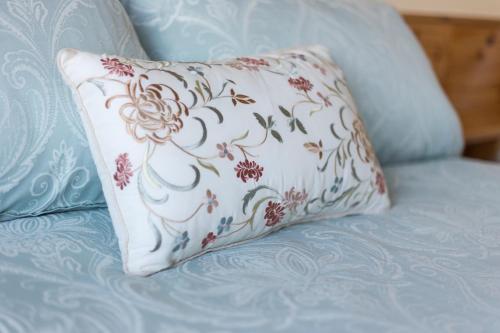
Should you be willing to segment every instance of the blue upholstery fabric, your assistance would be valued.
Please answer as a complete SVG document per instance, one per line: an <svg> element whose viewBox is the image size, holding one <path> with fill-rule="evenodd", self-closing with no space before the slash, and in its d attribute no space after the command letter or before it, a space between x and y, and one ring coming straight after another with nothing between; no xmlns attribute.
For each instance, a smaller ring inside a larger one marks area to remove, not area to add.
<svg viewBox="0 0 500 333"><path fill-rule="evenodd" d="M0 221L18 217L82 207L104 206L104 199L93 161L87 146L87 141L76 109L72 101L69 89L64 85L56 67L55 58L58 51L65 47L77 47L88 51L116 53L143 58L145 55L123 8L117 0L104 1L96 0L52 0L30 1L6 0L0 2Z"/></svg>
<svg viewBox="0 0 500 333"><path fill-rule="evenodd" d="M458 154L462 148L461 128L454 110L439 85L426 57L414 36L394 9L376 0L222 0L215 1L151 0L122 0L134 24L145 49L153 59L172 60L202 60L260 53L279 48L285 48L318 43L329 47L332 56L345 72L351 90L365 121L367 129L380 159L383 164Z"/></svg>
<svg viewBox="0 0 500 333"><path fill-rule="evenodd" d="M202 256L183 265L147 278L129 277L122 273L117 242L106 210L100 209L21 219L0 224L0 332L308 332L500 332L500 166L458 159L440 161L387 168L386 173L394 206L386 216L356 216L290 227L254 242Z"/></svg>

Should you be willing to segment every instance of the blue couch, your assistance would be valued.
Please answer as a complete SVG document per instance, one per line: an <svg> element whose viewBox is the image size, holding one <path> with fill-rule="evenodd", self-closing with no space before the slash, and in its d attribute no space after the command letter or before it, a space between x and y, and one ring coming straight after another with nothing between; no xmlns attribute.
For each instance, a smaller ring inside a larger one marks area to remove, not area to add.
<svg viewBox="0 0 500 333"><path fill-rule="evenodd" d="M36 117L37 92L44 90L43 84L27 90L26 85L44 75L43 83L56 74L54 68L37 76L33 69L56 54L58 48L72 46L94 51L146 57L132 32L115 28L130 23L117 1L81 0L44 0L40 3L8 2L0 5L0 38L19 40L18 51L0 49L0 128L3 132L0 143L0 222L0 264L0 333L43 332L388 332L500 332L500 165L461 158L462 139L457 117L440 88L420 47L395 10L377 1L363 0L210 1L152 0L122 0L150 58L197 60L261 52L270 49L318 42L326 44L344 71L383 165L393 206L387 214L376 216L353 216L290 227L256 241L203 256L145 279L123 275L118 245L78 119L65 93L44 96L43 110L60 110L39 118L38 133L15 129L14 111ZM113 12L113 17L91 15L93 10ZM30 67L23 83L14 75ZM48 51L28 51L35 44ZM23 104L28 95L34 98L28 107ZM75 29L60 28L66 24Z"/></svg>

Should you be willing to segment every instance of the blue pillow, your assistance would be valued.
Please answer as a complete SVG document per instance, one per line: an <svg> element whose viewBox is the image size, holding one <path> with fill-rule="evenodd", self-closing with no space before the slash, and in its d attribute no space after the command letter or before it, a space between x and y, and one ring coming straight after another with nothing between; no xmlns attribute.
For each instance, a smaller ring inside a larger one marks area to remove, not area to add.
<svg viewBox="0 0 500 333"><path fill-rule="evenodd" d="M144 57L145 55L123 8L117 0L55 0L21 1L0 1L0 221L26 216L85 207L105 206L105 202L83 128L71 98L70 92L63 83L55 62L57 52L62 48L77 47L88 51L114 53L136 57Z"/></svg>
<svg viewBox="0 0 500 333"><path fill-rule="evenodd" d="M323 44L330 49L331 55L344 71L379 158L385 164L460 154L463 146L462 132L456 113L443 92L422 49L400 16L392 7L374 0L306 0L260 1L234 0L230 1L122 0L132 20L145 49L152 59L202 61L211 59L255 54L275 49L310 44Z"/></svg>

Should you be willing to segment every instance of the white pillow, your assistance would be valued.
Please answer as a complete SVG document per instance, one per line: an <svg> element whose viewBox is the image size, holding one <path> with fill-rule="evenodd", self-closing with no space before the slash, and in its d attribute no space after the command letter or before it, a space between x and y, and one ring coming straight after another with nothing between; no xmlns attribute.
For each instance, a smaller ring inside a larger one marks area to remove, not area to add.
<svg viewBox="0 0 500 333"><path fill-rule="evenodd" d="M390 206L382 172L346 84L342 72L332 61L321 46L285 51L256 58L241 58L209 63L186 63L154 62L109 56L101 56L70 49L61 50L58 57L59 66L78 103L121 249L125 273L148 275L203 253L262 236L281 227L297 223L361 213L379 213Z"/></svg>

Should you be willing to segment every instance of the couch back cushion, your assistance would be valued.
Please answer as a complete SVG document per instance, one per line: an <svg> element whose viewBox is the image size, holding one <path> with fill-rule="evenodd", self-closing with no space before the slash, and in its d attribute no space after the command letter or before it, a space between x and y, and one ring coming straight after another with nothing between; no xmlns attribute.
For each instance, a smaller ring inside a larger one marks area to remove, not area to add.
<svg viewBox="0 0 500 333"><path fill-rule="evenodd" d="M142 57L144 53L122 6L118 1L84 0L51 0L25 1L9 0L0 2L0 206L0 221L26 216L70 209L105 205L101 187L80 120L71 100L70 91L63 83L56 65L56 54L62 47L78 47L89 51L118 53L131 56Z"/></svg>
<svg viewBox="0 0 500 333"><path fill-rule="evenodd" d="M283 48L316 43L325 45L335 52L332 56L345 72L349 86L366 123L368 133L383 164L425 159L459 154L463 148L462 132L456 113L441 88L423 51L412 33L400 16L392 7L374 0L316 0L250 1L244 0L222 1L136 0L122 0L134 24L146 51L154 59L202 61L246 54L256 54L278 48Z"/></svg>

